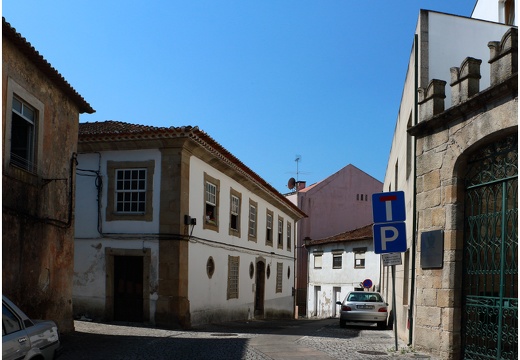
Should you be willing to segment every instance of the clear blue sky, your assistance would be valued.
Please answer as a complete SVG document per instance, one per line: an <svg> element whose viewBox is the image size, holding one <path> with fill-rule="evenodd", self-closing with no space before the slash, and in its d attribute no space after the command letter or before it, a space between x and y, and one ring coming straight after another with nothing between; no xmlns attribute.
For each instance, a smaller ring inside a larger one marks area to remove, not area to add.
<svg viewBox="0 0 520 360"><path fill-rule="evenodd" d="M283 194L287 191L287 180L296 176L296 155L301 155L298 178L310 184L322 180L350 163L383 182L418 15L421 8L470 17L476 0L399 0L395 1L305 0L156 0L142 1L56 0L3 0L2 12L7 21L38 50L91 105L97 113L80 115L80 122L112 120L156 126L198 126Z"/></svg>

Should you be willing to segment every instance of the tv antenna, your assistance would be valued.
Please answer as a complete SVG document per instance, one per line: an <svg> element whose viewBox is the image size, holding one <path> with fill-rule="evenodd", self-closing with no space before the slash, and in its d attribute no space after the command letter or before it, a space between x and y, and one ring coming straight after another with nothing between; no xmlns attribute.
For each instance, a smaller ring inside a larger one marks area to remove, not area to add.
<svg viewBox="0 0 520 360"><path fill-rule="evenodd" d="M298 181L299 169L299 163L301 160L301 155L296 155L295 159L296 165L296 181Z"/></svg>

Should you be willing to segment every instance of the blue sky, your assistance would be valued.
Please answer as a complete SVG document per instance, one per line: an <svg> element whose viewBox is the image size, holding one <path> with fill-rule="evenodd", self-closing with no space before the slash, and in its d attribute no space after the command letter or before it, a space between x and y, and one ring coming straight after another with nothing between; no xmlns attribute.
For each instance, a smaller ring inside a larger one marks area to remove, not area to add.
<svg viewBox="0 0 520 360"><path fill-rule="evenodd" d="M80 122L112 120L156 126L198 126L283 194L288 191L287 182L291 176L312 183L323 180L350 163L383 182L418 15L421 8L470 17L476 0L400 0L396 1L304 0L151 0L147 1L51 0L3 0L2 12L7 21L38 50L93 107L97 113L80 115ZM297 173L296 155L301 157Z"/></svg>

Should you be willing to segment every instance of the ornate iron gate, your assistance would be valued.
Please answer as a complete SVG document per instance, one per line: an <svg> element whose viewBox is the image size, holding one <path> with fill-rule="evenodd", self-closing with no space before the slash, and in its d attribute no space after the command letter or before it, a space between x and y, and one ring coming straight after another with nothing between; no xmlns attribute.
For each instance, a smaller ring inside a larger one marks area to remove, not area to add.
<svg viewBox="0 0 520 360"><path fill-rule="evenodd" d="M462 307L462 351L464 359L518 359L518 353L518 251L518 208L517 204L518 172L518 135L513 135L481 149L469 158L466 180L465 219Z"/></svg>

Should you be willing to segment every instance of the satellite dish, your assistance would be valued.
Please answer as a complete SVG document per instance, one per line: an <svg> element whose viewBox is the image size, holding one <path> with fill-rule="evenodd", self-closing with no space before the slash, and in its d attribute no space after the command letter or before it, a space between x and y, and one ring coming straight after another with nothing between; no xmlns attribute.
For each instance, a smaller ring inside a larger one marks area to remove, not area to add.
<svg viewBox="0 0 520 360"><path fill-rule="evenodd" d="M296 184L296 180L295 179L291 177L289 180L287 185L289 189L293 189L294 188Z"/></svg>

